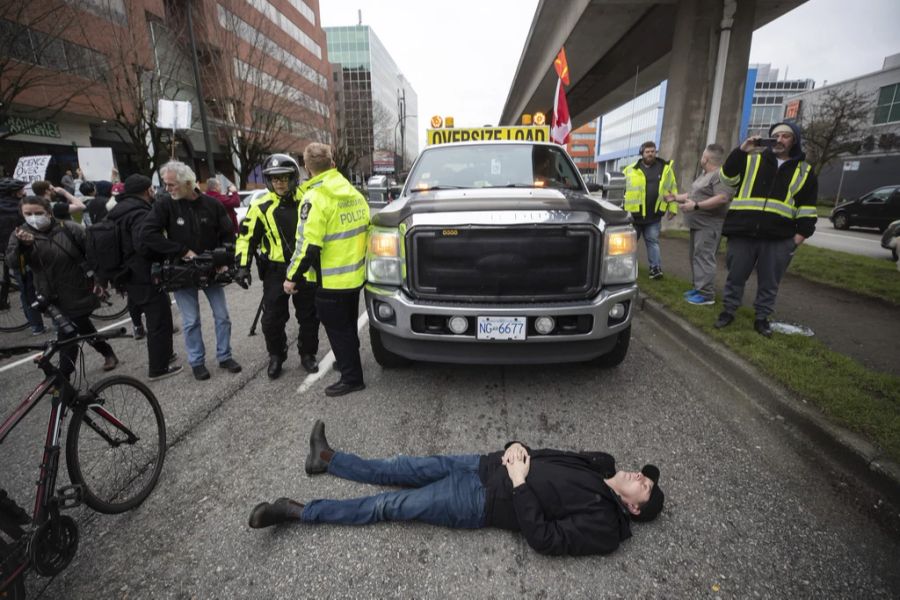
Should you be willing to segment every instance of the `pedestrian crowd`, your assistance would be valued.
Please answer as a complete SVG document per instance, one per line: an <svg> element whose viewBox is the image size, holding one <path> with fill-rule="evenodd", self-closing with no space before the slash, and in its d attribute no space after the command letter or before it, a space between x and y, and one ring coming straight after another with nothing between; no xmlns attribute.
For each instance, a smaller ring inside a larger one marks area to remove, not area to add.
<svg viewBox="0 0 900 600"><path fill-rule="evenodd" d="M235 212L241 201L233 184L223 193L218 179L210 177L203 192L191 167L172 160L159 170L163 190L156 190L150 177L134 173L122 181L85 181L67 169L59 187L42 180L29 184L10 178L0 179L0 239L4 240L4 303L14 281L18 287L21 305L34 335L47 333L37 298L55 305L73 322L76 336L97 332L89 317L103 299L116 292L126 295L135 339L146 338L149 380L157 380L182 372L171 338L177 331L172 317L170 292L179 310L188 365L197 381L210 380L200 314L201 291L213 312L216 366L232 374L243 369L232 354L231 324L224 286L233 280L246 289L251 283L250 269L254 256L262 285L262 327L269 358L268 377L278 378L289 353L285 329L291 303L300 326L297 345L301 366L308 372L317 372L320 321L329 339L341 377L324 391L333 397L364 389L356 321L360 291L365 281L365 254L369 220L368 206L362 195L336 170L329 145L312 143L304 151L308 179L296 160L285 154L273 154L262 168L268 193L254 202L239 227ZM119 361L109 344L100 340L91 344L104 358L103 370L115 369ZM67 377L76 369L77 345L61 354L60 369Z"/></svg>
<svg viewBox="0 0 900 600"><path fill-rule="evenodd" d="M624 168L625 184L624 208L632 214L638 237L645 240L651 281L663 278L659 237L662 218L672 219L680 209L689 232L689 256L692 272L692 288L684 292L685 301L698 306L715 304L716 255L722 236L727 238L726 264L727 274L722 310L713 324L717 329L729 326L742 303L745 284L755 269L757 276L754 329L761 335L771 338L772 330L769 317L774 310L779 285L798 246L814 233L816 222L817 179L803 153L799 128L792 121L772 125L768 138L750 137L727 155L720 144L709 144L700 157L700 172L687 193L678 193L672 163L657 156L654 142L642 143L639 161Z"/></svg>

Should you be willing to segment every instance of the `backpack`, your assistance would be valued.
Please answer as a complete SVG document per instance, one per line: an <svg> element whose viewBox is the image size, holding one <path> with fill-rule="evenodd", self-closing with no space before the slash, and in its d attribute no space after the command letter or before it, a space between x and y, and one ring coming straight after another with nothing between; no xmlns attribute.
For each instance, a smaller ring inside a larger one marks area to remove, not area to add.
<svg viewBox="0 0 900 600"><path fill-rule="evenodd" d="M118 288L123 286L127 277L129 270L126 264L121 232L115 221L106 218L86 228L86 255L88 263L102 284L111 283Z"/></svg>

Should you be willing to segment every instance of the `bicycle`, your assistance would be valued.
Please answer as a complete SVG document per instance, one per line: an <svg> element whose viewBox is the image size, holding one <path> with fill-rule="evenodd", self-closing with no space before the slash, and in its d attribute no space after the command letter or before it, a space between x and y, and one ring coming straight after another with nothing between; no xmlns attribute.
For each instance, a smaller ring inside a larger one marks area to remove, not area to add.
<svg viewBox="0 0 900 600"><path fill-rule="evenodd" d="M127 301L127 297L122 293L117 293L111 290L107 296L100 299L100 306L91 313L91 317L101 320L115 320L125 315L128 310Z"/></svg>
<svg viewBox="0 0 900 600"><path fill-rule="evenodd" d="M161 473L166 451L166 432L163 414L156 397L144 383L127 376L114 376L100 380L83 391L76 389L51 361L61 348L98 338L128 337L124 327L111 334L97 333L47 342L42 345L28 345L0 348L0 357L43 350L34 360L46 376L0 425L0 443L46 395L51 397L51 411L38 480L33 512L30 516L0 489L0 535L0 563L0 598L24 598L24 578L29 568L42 576L53 576L64 570L75 556L79 537L77 524L73 518L60 512L85 504L99 513L114 514L130 510L143 502L154 488ZM66 460L70 483L54 491L59 466L60 434L69 410L71 415L66 436ZM52 304L44 307L59 330L67 335L75 333L73 325ZM83 358L80 362L79 382L86 380Z"/></svg>

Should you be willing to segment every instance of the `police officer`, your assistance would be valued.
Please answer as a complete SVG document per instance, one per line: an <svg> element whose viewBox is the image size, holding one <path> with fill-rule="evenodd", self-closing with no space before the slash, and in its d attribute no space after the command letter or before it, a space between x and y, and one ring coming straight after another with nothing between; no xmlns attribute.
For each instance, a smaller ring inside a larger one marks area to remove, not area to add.
<svg viewBox="0 0 900 600"><path fill-rule="evenodd" d="M285 154L273 154L264 162L263 171L269 193L254 202L241 222L236 247L237 274L236 281L242 285L248 285L250 280L250 266L255 250L260 249L258 269L263 281L263 315L261 321L269 358L268 377L273 380L280 376L283 364L287 357L287 340L285 329L289 316L289 297L283 288L288 262L294 253L300 209L300 167L294 159ZM304 281L298 286L293 298L295 313L299 325L298 348L302 366L308 373L318 372L317 354L319 321L316 316L314 300L316 285Z"/></svg>
<svg viewBox="0 0 900 600"><path fill-rule="evenodd" d="M365 281L365 256L369 222L369 208L363 196L335 169L331 147L320 143L311 143L304 151L304 163L312 178L306 184L295 251L289 265L283 287L285 293L296 294L303 278L317 283L315 302L318 316L324 326L341 375L340 380L324 389L327 396L338 396L365 389L359 351L357 320L359 309L359 293Z"/></svg>

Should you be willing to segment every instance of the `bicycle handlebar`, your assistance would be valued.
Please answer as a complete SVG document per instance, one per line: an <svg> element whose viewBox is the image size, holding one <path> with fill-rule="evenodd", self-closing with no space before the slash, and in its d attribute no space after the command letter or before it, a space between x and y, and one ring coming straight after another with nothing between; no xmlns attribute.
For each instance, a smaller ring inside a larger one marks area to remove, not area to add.
<svg viewBox="0 0 900 600"><path fill-rule="evenodd" d="M126 328L122 327L108 332L98 332L66 339L62 340L53 340L40 345L26 345L6 347L0 348L0 359L8 358L14 355L36 351L40 351L46 354L48 350L55 350L63 346L90 340L99 339L105 340L126 337L130 337L127 333Z"/></svg>

